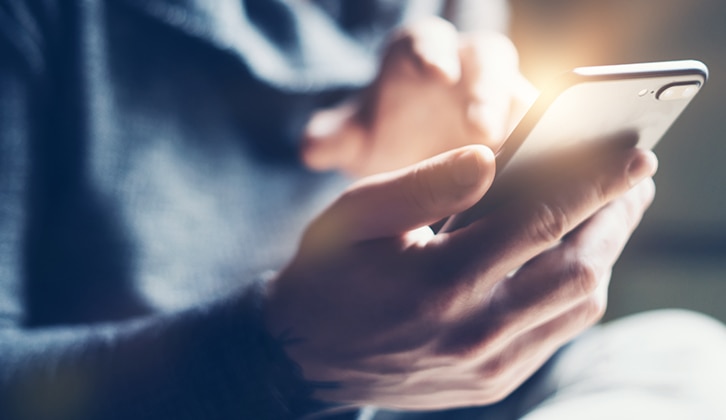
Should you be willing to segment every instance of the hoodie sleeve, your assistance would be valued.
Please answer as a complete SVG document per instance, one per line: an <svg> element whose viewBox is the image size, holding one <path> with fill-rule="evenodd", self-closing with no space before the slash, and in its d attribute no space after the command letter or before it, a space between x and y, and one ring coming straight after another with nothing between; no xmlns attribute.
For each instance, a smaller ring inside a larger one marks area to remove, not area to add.
<svg viewBox="0 0 726 420"><path fill-rule="evenodd" d="M38 13L45 3L3 0L0 4L0 418L8 420L43 419L230 419L234 418L275 419L296 418L324 407L311 399L313 385L304 381L297 367L286 357L281 344L266 333L261 317L262 282L258 281L223 300L173 313L141 315L133 319L96 324L80 324L46 327L28 327L24 278L24 255L31 176L43 162L30 153L30 147L43 130L47 91L42 35L43 17Z"/></svg>

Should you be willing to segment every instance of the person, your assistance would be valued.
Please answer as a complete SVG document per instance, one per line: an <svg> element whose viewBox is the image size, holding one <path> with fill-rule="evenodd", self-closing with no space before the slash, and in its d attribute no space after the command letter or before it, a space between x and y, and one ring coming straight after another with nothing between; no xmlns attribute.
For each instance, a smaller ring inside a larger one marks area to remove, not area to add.
<svg viewBox="0 0 726 420"><path fill-rule="evenodd" d="M90 0L81 2L1 0L0 9L0 189L0 419L271 418L336 415L384 418L429 416L505 418L526 415L531 419L622 413L647 417L719 418L725 335L719 323L694 314L647 315L595 330L561 348L600 317L604 309L609 270L654 195L655 155L635 149L619 150L577 170L579 176L553 181L539 197L526 197L503 211L452 234L434 234L428 225L468 207L486 193L495 173L493 152L531 99L532 89L518 73L514 48L499 35L461 36L443 20L418 20L441 11L437 2L313 1ZM407 25L390 40L379 72L376 53L394 28ZM337 169L362 178L350 186L346 177L307 169ZM372 405L359 414L346 410Z"/></svg>

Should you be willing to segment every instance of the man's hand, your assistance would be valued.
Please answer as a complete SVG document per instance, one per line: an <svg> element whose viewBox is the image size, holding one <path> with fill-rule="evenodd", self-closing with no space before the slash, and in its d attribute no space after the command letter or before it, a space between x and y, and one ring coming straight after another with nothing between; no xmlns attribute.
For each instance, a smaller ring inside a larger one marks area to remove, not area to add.
<svg viewBox="0 0 726 420"><path fill-rule="evenodd" d="M653 196L654 186L648 177L655 171L656 161L652 153L634 149L622 149L603 154L592 164L579 166L573 176L555 178L549 185L551 193L515 200L465 228L450 233L434 235L427 225L472 205L486 192L494 176L493 152L483 146L469 146L449 152L407 168L366 178L356 183L311 224L293 261L269 284L266 311L267 326L273 334L291 339L286 352L300 365L307 380L334 382L339 387L318 389L317 399L357 405L369 404L400 409L434 409L492 403L508 395L563 344L600 318L605 309L606 291L611 267Z"/></svg>
<svg viewBox="0 0 726 420"><path fill-rule="evenodd" d="M321 111L314 115L308 125L301 149L302 160L313 170L339 169L357 177L401 168L451 149L471 144L484 144L495 150L524 113L536 96L536 90L519 74L517 50L506 37L496 33L460 35L450 23L438 18L430 18L399 31L390 41L378 76L372 85L357 99L332 109Z"/></svg>

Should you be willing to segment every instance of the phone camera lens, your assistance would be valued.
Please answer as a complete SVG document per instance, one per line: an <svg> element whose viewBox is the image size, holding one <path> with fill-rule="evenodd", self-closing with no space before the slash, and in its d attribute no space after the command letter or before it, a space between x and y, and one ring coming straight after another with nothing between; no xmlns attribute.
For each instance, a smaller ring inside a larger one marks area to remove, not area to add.
<svg viewBox="0 0 726 420"><path fill-rule="evenodd" d="M658 100L666 101L691 98L697 93L700 86L700 82L695 81L693 82L675 83L663 86L658 92L656 96Z"/></svg>

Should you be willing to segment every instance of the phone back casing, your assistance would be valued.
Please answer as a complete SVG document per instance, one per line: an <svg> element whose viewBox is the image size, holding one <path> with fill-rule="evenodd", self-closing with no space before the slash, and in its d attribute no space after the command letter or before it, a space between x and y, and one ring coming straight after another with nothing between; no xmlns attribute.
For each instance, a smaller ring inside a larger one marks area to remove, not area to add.
<svg viewBox="0 0 726 420"><path fill-rule="evenodd" d="M693 60L578 68L563 76L551 87L544 91L506 141L497 155L497 175L490 191L496 190L498 184L506 184L509 178L544 155L554 154L576 147L602 147L603 143L629 136L633 138L637 147L650 149L654 147L685 108L707 79L708 71L703 63ZM451 231L467 225L481 217L499 204L495 194L488 193L481 201L465 212L451 217L441 231Z"/></svg>

